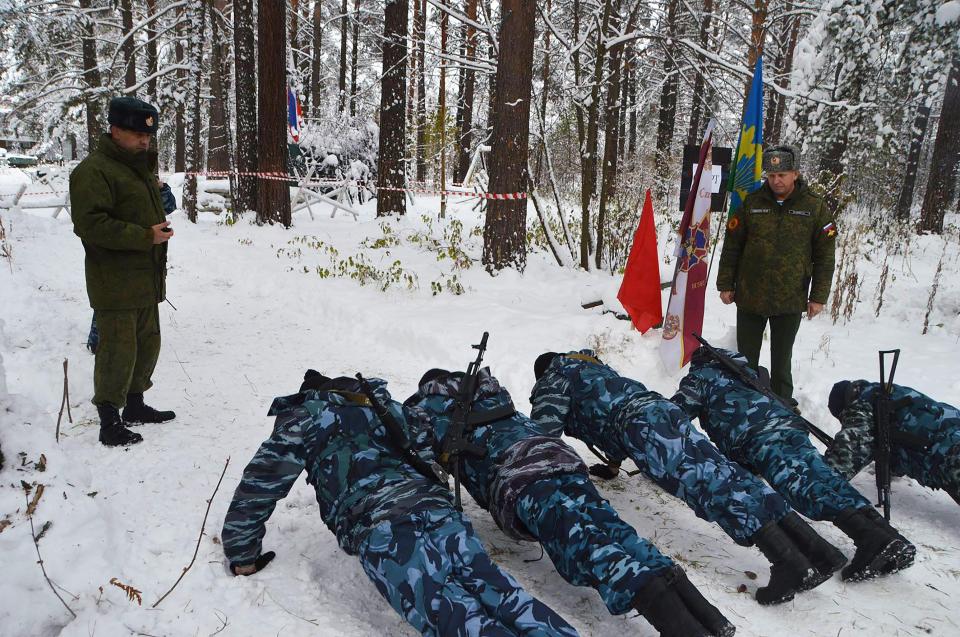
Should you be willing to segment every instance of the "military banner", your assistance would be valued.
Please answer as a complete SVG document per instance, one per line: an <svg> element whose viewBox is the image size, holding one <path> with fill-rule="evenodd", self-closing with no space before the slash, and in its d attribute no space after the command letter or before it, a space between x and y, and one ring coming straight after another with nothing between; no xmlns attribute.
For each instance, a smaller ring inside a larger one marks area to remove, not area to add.
<svg viewBox="0 0 960 637"><path fill-rule="evenodd" d="M677 261L665 319L663 324L660 354L666 368L672 373L683 368L699 345L693 334L702 331L705 297L708 275L708 261L710 238L710 213L712 194L713 169L711 156L712 138L715 123L712 119L708 125L701 145L698 164L679 229L679 237L676 252Z"/></svg>
<svg viewBox="0 0 960 637"><path fill-rule="evenodd" d="M758 56L751 87L744 113L742 126L737 145L733 168L729 173L728 190L732 193L728 216L732 216L741 205L745 197L762 186L762 153L763 135L762 131L763 111L762 56Z"/></svg>

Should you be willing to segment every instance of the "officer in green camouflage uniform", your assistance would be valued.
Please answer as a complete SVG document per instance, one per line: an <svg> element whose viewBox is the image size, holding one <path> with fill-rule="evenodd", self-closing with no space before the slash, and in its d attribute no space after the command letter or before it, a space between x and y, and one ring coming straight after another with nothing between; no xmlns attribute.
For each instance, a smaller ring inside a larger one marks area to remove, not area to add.
<svg viewBox="0 0 960 637"><path fill-rule="evenodd" d="M100 417L100 441L107 446L132 444L142 441L142 436L125 428L127 424L167 421L175 416L172 411L158 411L144 404L143 393L152 386L151 378L161 349L158 305L165 297L167 242L174 234L165 218L156 175L157 155L149 151L150 139L157 129L158 111L152 106L131 96L111 99L108 118L110 132L101 136L98 147L76 167L70 178L71 209L74 231L82 240L86 256L85 265L87 291L100 330L100 343L96 354L93 399Z"/></svg>
<svg viewBox="0 0 960 637"><path fill-rule="evenodd" d="M717 277L717 287L724 304L737 303L737 348L754 368L758 367L764 329L770 322L771 360L771 387L774 392L795 405L791 367L792 349L803 311L810 320L821 312L828 298L834 266L836 226L822 198L810 190L799 174L800 153L794 146L777 146L766 151L762 159L766 180L763 186L746 197L742 206L729 219Z"/></svg>

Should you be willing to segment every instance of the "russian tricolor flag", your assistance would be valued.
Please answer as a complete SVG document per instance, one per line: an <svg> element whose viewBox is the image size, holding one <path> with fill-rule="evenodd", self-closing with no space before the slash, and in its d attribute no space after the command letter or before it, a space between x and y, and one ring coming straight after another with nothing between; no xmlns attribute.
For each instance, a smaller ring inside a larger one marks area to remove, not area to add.
<svg viewBox="0 0 960 637"><path fill-rule="evenodd" d="M298 142L300 134L300 125L302 117L302 110L298 99L292 88L288 87L288 123L291 136L294 142Z"/></svg>

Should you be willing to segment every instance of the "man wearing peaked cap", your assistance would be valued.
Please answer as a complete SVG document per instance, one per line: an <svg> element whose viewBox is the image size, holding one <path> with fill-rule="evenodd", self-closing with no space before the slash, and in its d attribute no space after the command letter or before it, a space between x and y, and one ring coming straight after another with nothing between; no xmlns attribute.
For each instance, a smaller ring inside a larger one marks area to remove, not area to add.
<svg viewBox="0 0 960 637"><path fill-rule="evenodd" d="M737 304L737 349L744 354L754 370L758 368L764 330L770 322L771 387L773 391L796 406L792 373L792 350L803 312L811 319L822 311L828 299L835 262L836 225L822 198L811 190L800 174L800 154L797 146L781 145L764 150L762 165L767 177L762 187L746 197L742 206L730 216L718 270L717 287L724 304Z"/></svg>
<svg viewBox="0 0 960 637"><path fill-rule="evenodd" d="M174 234L165 217L157 173L157 153L150 149L150 142L159 125L159 113L152 105L132 97L115 97L109 102L109 132L101 136L97 147L79 164L70 177L71 208L74 230L84 245L87 293L98 325L100 341L96 352L93 401L100 417L100 442L108 446L136 444L143 438L129 429L126 425L163 422L175 418L173 411L159 411L144 404L143 393L152 386L152 377L160 349L160 329L158 304L165 299L167 243Z"/></svg>

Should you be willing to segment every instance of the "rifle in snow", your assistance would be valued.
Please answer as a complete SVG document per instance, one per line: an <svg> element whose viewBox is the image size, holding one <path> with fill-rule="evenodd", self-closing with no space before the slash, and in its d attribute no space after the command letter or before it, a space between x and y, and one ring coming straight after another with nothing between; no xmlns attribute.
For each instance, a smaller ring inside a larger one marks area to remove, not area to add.
<svg viewBox="0 0 960 637"><path fill-rule="evenodd" d="M893 381L900 352L900 349L879 351L880 379L880 389L876 396L874 417L875 423L874 459L878 501L876 506L883 508L885 520L890 521L890 501L891 483L890 466L891 444L891 425L890 421L894 406L892 399ZM885 359L887 355L892 355L893 359L890 369L889 378L885 378Z"/></svg>
<svg viewBox="0 0 960 637"><path fill-rule="evenodd" d="M412 447L408 436L402 426L388 409L377 398L372 387L359 371L356 376L363 394L369 402L377 417L383 424L392 442L400 449L404 460L422 475L441 484L440 479L427 462L416 453Z"/></svg>
<svg viewBox="0 0 960 637"><path fill-rule="evenodd" d="M439 458L441 465L450 469L454 479L455 501L458 510L462 510L460 486L462 467L462 455L466 453L482 459L487 453L486 447L472 442L468 439L470 431L470 416L478 381L478 376L488 338L488 332L484 332L480 343L471 346L478 351L476 359L469 364L460 384L460 390L455 400L454 408L449 428L442 440Z"/></svg>
<svg viewBox="0 0 960 637"><path fill-rule="evenodd" d="M761 384L757 378L747 372L745 368L717 350L698 334L692 334L711 355L717 361L737 378L757 392L793 411L793 407L782 398ZM797 415L798 419L803 423L808 432L828 447L833 443L833 439L828 434L806 419L801 416Z"/></svg>

